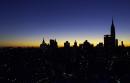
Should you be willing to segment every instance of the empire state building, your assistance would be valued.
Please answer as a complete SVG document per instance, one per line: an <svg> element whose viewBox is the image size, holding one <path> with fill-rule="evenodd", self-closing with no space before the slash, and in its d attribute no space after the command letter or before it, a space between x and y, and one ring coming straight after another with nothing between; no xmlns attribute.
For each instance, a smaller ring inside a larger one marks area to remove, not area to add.
<svg viewBox="0 0 130 83"><path fill-rule="evenodd" d="M118 46L118 40L116 39L115 26L113 20L112 18L111 31L110 35L106 34L108 35L104 35L104 47L114 47Z"/></svg>

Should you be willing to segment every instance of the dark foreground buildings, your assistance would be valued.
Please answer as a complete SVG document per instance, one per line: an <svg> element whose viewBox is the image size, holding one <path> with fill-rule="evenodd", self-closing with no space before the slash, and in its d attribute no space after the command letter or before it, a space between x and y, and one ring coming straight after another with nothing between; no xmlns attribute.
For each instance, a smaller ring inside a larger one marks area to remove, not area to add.
<svg viewBox="0 0 130 83"><path fill-rule="evenodd" d="M71 47L69 42L67 40L64 44L64 47L58 48L57 41L51 39L49 44L46 44L46 43L43 38L43 41L39 48L0 48L0 83L130 83L130 48L128 47L124 47L123 43L122 41L122 46L118 46L116 38L115 31L114 23L112 21L111 30L111 34L109 35L104 36L104 44L100 43L95 47L89 42L86 40L81 44L78 46L76 41L75 41L73 46Z"/></svg>

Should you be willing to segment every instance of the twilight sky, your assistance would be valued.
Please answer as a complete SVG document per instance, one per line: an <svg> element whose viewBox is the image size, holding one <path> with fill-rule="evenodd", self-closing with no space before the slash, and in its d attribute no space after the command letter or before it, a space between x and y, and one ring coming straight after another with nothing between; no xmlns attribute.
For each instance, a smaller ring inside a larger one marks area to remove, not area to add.
<svg viewBox="0 0 130 83"><path fill-rule="evenodd" d="M110 29L112 17L113 17L115 26L116 28L116 36L119 40L119 44L121 40L123 40L125 45L130 45L130 0L0 0L0 46L39 46L42 41L43 37L48 44L50 38L51 39L57 39L59 47L60 45L61 47L66 40L68 40L72 46L75 39L79 43L81 43L87 40L95 45L99 42L103 42L103 36L106 34L110 34Z"/></svg>

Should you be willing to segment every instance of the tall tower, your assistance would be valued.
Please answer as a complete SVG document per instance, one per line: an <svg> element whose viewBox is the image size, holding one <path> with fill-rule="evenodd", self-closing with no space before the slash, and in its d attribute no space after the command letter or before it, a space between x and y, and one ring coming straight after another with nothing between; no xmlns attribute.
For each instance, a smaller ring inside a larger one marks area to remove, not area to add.
<svg viewBox="0 0 130 83"><path fill-rule="evenodd" d="M115 28L114 23L112 18L111 30L111 35L110 33L111 37L111 46L114 47L116 46L116 42L115 35Z"/></svg>
<svg viewBox="0 0 130 83"><path fill-rule="evenodd" d="M44 37L42 43L43 44L45 44Z"/></svg>
<svg viewBox="0 0 130 83"><path fill-rule="evenodd" d="M47 47L47 45L45 41L44 42L44 37L41 45L40 43L40 48L44 49L44 51Z"/></svg>
<svg viewBox="0 0 130 83"><path fill-rule="evenodd" d="M111 47L109 48L113 47L111 48L118 46L118 40L116 39L115 28L114 23L112 18L111 30L110 35L104 35L104 47Z"/></svg>
<svg viewBox="0 0 130 83"><path fill-rule="evenodd" d="M111 30L111 38L112 36L115 40L115 28L114 23L112 18Z"/></svg>

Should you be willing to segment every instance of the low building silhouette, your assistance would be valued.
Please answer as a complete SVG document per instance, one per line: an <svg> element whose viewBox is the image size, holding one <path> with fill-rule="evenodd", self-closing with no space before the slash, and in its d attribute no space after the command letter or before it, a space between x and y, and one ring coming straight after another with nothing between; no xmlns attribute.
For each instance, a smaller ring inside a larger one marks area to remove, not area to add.
<svg viewBox="0 0 130 83"><path fill-rule="evenodd" d="M121 43L121 47L124 47L124 44L122 40Z"/></svg>
<svg viewBox="0 0 130 83"><path fill-rule="evenodd" d="M99 45L98 43L96 47L100 48L104 48L102 47L104 46L102 42L99 42Z"/></svg>
<svg viewBox="0 0 130 83"><path fill-rule="evenodd" d="M57 48L58 47L56 39L55 40L51 39L50 40L50 48Z"/></svg>
<svg viewBox="0 0 130 83"><path fill-rule="evenodd" d="M83 48L89 48L94 46L89 42L88 42L86 39L83 44Z"/></svg>
<svg viewBox="0 0 130 83"><path fill-rule="evenodd" d="M77 41L75 40L73 47L79 47L77 45Z"/></svg>
<svg viewBox="0 0 130 83"><path fill-rule="evenodd" d="M48 46L45 41L43 37L43 40L41 44L40 43L40 48L44 50L48 47Z"/></svg>
<svg viewBox="0 0 130 83"><path fill-rule="evenodd" d="M69 48L70 46L70 44L67 40L64 44L65 49L66 48Z"/></svg>

